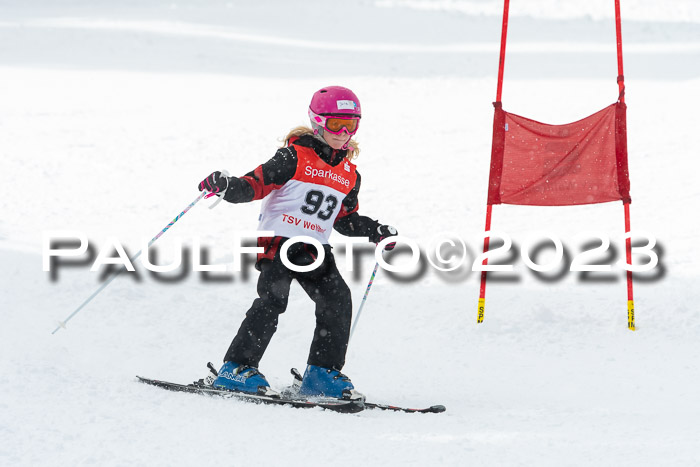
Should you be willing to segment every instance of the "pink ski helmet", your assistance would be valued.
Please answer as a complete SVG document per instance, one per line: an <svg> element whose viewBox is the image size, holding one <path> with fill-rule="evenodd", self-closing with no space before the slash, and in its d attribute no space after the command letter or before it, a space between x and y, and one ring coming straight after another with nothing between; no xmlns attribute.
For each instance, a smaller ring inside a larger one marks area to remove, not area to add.
<svg viewBox="0 0 700 467"><path fill-rule="evenodd" d="M345 132L350 135L354 135L359 127L359 121L361 117L361 109L360 102L356 95L349 89L341 86L329 86L321 89L313 94L309 109L309 116L313 130L317 134L322 134L324 130L334 134L341 134Z"/></svg>

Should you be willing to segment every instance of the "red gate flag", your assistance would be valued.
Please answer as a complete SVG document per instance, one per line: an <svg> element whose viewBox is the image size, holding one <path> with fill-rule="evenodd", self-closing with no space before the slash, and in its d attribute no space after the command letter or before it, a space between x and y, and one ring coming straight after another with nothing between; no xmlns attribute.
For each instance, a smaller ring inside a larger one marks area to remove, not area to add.
<svg viewBox="0 0 700 467"><path fill-rule="evenodd" d="M493 129L493 139L488 199L488 205L501 204L550 206L590 204L622 200L625 204L630 203L626 129L626 106L623 101L615 103L594 114L575 122L562 125L548 125L504 111L500 102L496 102Z"/></svg>
<svg viewBox="0 0 700 467"><path fill-rule="evenodd" d="M548 125L503 111L501 102L509 9L509 0L504 0L501 42L494 120L485 232L491 232L492 208L494 204L560 206L601 203L619 200L623 201L626 234L630 232L630 189L627 154L626 113L621 30L620 0L614 0L618 71L617 81L619 92L618 102L584 119L566 125ZM632 272L627 270L628 328L635 331ZM477 323L482 323L484 318L487 269L482 269ZM632 264L631 237L625 240L627 264ZM490 238L485 235L483 253L489 252ZM485 256L483 266L488 262Z"/></svg>

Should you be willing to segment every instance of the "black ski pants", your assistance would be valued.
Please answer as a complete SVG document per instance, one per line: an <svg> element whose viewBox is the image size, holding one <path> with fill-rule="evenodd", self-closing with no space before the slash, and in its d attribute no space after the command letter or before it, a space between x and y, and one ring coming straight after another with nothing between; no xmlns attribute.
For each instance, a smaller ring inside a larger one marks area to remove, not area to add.
<svg viewBox="0 0 700 467"><path fill-rule="evenodd" d="M257 367L271 339L277 328L279 315L286 310L292 280L296 279L315 304L316 325L307 363L312 365L339 370L343 367L348 344L352 314L352 306L350 290L337 268L333 254L327 245L323 262L315 271L303 272L296 272L289 269L281 262L278 251L273 260L265 259L258 264L260 272L257 288L259 298L255 299L230 346L223 361L231 361L241 364ZM292 246L289 250L290 261L296 264L304 264L309 251L304 244L295 244L302 247L301 254L298 248L295 253Z"/></svg>

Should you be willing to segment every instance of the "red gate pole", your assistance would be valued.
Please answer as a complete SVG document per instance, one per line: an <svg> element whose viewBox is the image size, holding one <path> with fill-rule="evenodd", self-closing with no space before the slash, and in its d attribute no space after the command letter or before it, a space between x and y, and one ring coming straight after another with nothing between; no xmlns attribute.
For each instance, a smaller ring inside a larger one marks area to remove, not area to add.
<svg viewBox="0 0 700 467"><path fill-rule="evenodd" d="M500 49L499 68L498 77L497 92L496 101L501 103L501 98L503 79L506 48L507 30L508 24L509 4L509 0L504 0L504 7L502 27L501 45Z"/></svg>
<svg viewBox="0 0 700 467"><path fill-rule="evenodd" d="M484 318L485 306L485 297L486 285L487 271L483 270L481 274L481 278L480 293L478 303L478 312L477 323L482 323ZM485 228L485 232L490 231L491 222L492 206L491 204L487 204ZM488 252L490 237L485 236L484 239L483 249L484 253ZM484 257L483 263L484 267L487 263L488 259Z"/></svg>
<svg viewBox="0 0 700 467"><path fill-rule="evenodd" d="M615 10L616 32L617 51L618 73L617 79L619 87L619 101L624 103L624 84L623 61L622 46L621 23L620 4L620 0L615 0Z"/></svg>
<svg viewBox="0 0 700 467"><path fill-rule="evenodd" d="M501 41L496 100L496 105L501 103L506 47L509 7L509 0L504 0L504 5ZM478 312L477 323L482 323L484 319L485 307L485 299L487 271L483 270L481 276L480 293L478 303ZM487 203L485 227L485 232L491 231L492 204ZM485 253L489 250L490 237L484 236L483 252ZM482 265L486 266L488 262L487 258L484 258Z"/></svg>
<svg viewBox="0 0 700 467"><path fill-rule="evenodd" d="M623 65L622 40L621 25L620 0L615 0L615 13L616 29L617 49L618 75L617 79L619 88L619 102L624 103L625 91ZM628 329L635 331L633 288L633 276L631 271L627 271L627 295ZM625 232L627 235L631 231L630 210L630 206L629 201L623 203L624 208L625 226ZM625 242L627 264L632 264L631 243L631 238L627 238Z"/></svg>
<svg viewBox="0 0 700 467"><path fill-rule="evenodd" d="M627 270L627 288L628 302L627 300L628 308L628 329L633 331L636 329L635 324L634 307L632 271ZM630 231L630 207L629 203L624 203L625 223L625 231L627 235ZM631 245L631 238L626 238L626 258L627 264L632 264Z"/></svg>

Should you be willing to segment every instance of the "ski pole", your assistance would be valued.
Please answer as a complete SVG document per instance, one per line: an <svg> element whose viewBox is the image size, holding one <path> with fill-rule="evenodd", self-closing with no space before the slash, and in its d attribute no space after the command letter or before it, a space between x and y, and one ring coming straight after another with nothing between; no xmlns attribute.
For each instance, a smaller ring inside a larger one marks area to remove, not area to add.
<svg viewBox="0 0 700 467"><path fill-rule="evenodd" d="M349 343L353 335L355 329L359 320L361 312L363 308L370 290L373 283L379 266L379 262L375 262L375 266L366 289L365 293L359 308L354 322L351 328L350 335L348 342Z"/></svg>
<svg viewBox="0 0 700 467"><path fill-rule="evenodd" d="M71 319L84 307L112 282L120 274L125 270L122 268L113 273L111 277L106 281L91 295L79 306L63 321L59 321L58 326L51 334L55 334L61 328L66 328L66 323ZM212 194L206 191L202 191L200 195L179 214L152 239L151 239L146 248L147 249L194 206L197 203L202 199ZM130 262L133 263L141 254L143 250L139 250L134 256L129 258ZM218 199L214 205L218 203Z"/></svg>

